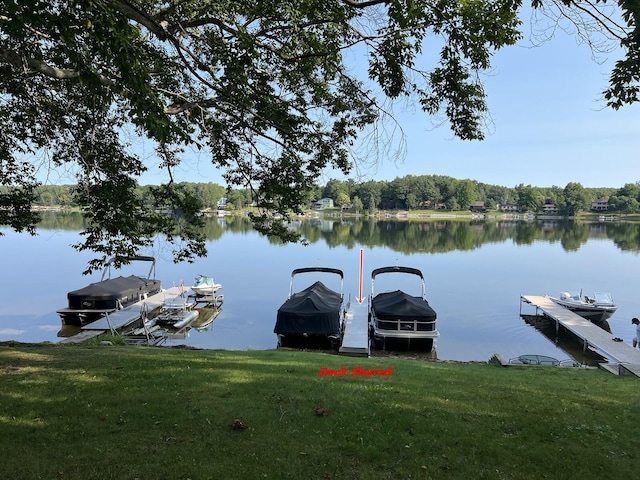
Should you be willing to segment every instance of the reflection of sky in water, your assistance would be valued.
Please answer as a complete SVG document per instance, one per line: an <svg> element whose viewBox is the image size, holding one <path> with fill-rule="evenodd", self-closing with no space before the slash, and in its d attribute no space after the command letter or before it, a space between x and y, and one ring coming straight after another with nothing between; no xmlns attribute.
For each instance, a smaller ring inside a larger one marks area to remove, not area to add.
<svg viewBox="0 0 640 480"><path fill-rule="evenodd" d="M404 254L385 247L364 248L363 292L366 297L371 291L371 270L380 266L403 265L421 269L425 275L427 298L438 314L438 329L442 335L437 343L437 358L461 360L486 360L496 352L509 359L529 352L564 359L568 356L520 317L520 294L556 295L563 291L610 291L620 308L610 322L613 334L629 342L635 333L629 319L640 314L637 273L640 269L640 255L622 252L611 240L590 239L577 250L566 252L559 242L538 241L527 245L518 245L512 240L485 244L472 250L432 254L420 253ZM158 259L156 273L166 287L185 281L187 285L199 274L211 275L222 285L225 301L222 312L205 331L191 331L186 340L173 340L170 344L187 344L203 348L226 349L274 349L276 341L273 329L277 309L284 301L289 291L291 272L294 268L313 266L335 267L344 270L344 297L355 299L358 293L359 246L328 246L322 239L309 245L276 245L254 232L238 234L227 232L219 239L208 244L209 256L192 264L173 264L166 250L154 253ZM79 234L71 232L41 231L39 236L20 235L5 230L0 243L0 341L15 340L26 342L57 341L61 324L54 310L66 306L66 293L100 279L101 271L85 277L81 275L91 254L74 250L69 246L79 240ZM389 274L376 277L375 292L398 289L419 293L419 278L412 275ZM141 263L124 268L122 274L147 274L149 264ZM311 274L295 277L293 290L298 291L315 280ZM326 278L327 287L338 288L339 282L335 276ZM531 306L523 306L523 313L533 313Z"/></svg>

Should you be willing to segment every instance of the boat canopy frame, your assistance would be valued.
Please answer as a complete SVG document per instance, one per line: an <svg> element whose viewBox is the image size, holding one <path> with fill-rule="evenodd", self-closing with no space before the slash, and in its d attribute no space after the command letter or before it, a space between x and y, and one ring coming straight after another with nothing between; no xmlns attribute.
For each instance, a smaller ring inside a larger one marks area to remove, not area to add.
<svg viewBox="0 0 640 480"><path fill-rule="evenodd" d="M330 267L304 267L294 269L291 274L290 286L289 290L288 299L291 298L294 293L293 287L294 277L299 274L319 272L324 273L331 273L340 276L341 281L340 284L340 294L343 298L343 293L344 275L343 271L339 269Z"/></svg>
<svg viewBox="0 0 640 480"><path fill-rule="evenodd" d="M426 300L426 289L424 276L421 270L412 267L396 266L389 266L387 267L382 267L374 269L371 274L371 298L375 297L374 290L374 284L376 276L387 273L404 273L411 274L415 275L419 277L421 281L421 294L422 298Z"/></svg>
<svg viewBox="0 0 640 480"><path fill-rule="evenodd" d="M155 279L155 271L156 259L151 256L143 256L138 255L126 257L128 260L127 264L132 262L130 261L135 261L152 262L147 276L142 278L151 279ZM117 257L113 257L108 260L104 267L100 281L104 280L106 274L108 279L112 278L111 277L111 267L116 261Z"/></svg>

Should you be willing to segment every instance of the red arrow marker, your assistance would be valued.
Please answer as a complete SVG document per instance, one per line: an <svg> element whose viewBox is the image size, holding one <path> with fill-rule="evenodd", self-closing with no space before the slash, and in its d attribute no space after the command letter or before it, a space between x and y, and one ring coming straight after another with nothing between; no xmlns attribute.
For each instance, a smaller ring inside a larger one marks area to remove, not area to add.
<svg viewBox="0 0 640 480"><path fill-rule="evenodd" d="M359 275L359 292L358 299L357 299L359 304L362 304L364 300L363 297L363 249L360 249L360 254Z"/></svg>

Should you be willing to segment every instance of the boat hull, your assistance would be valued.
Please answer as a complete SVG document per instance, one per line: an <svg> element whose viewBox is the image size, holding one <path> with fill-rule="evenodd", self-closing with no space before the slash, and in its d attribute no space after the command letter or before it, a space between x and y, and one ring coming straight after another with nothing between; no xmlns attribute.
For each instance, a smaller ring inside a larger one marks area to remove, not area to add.
<svg viewBox="0 0 640 480"><path fill-rule="evenodd" d="M555 302L555 303L594 323L599 323L609 319L617 311L617 306L599 306L577 305L569 302L565 302L559 299L549 297Z"/></svg>
<svg viewBox="0 0 640 480"><path fill-rule="evenodd" d="M192 286L191 289L196 295L201 296L212 296L222 287L219 283L214 285L202 286Z"/></svg>

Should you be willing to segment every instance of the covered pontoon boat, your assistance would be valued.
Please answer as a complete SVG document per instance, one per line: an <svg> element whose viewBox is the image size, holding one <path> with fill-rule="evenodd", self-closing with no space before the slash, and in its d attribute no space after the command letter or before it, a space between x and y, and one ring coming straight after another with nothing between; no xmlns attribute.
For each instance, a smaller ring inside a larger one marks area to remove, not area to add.
<svg viewBox="0 0 640 480"><path fill-rule="evenodd" d="M297 346L301 344L305 346L322 346L326 345L335 346L339 341L343 332L344 320L344 313L342 289L344 273L338 269L323 267L296 268L292 273L289 295L287 299L277 312L277 318L274 331L278 336L278 346ZM324 285L321 281L317 281L301 291L294 293L293 288L293 281L295 276L302 273L326 273L335 274L340 277L340 292L331 289Z"/></svg>
<svg viewBox="0 0 640 480"><path fill-rule="evenodd" d="M83 325L103 317L105 313L124 308L161 291L161 281L151 277L155 274L155 258L146 256L129 257L131 261L143 261L150 262L151 266L147 277L132 275L127 277L121 276L110 278L110 268L115 259L108 261L103 271L101 280L79 289L67 293L68 307L57 311L63 324L70 325Z"/></svg>
<svg viewBox="0 0 640 480"><path fill-rule="evenodd" d="M387 339L405 339L408 343L414 340L424 341L427 351L431 351L433 347L433 341L440 335L435 326L437 315L426 299L424 278L421 271L410 267L392 266L373 269L372 274L372 291L369 300L369 311L370 333L375 347L380 344L384 347ZM404 273L418 276L421 282L422 292L420 296L413 296L401 290L397 290L374 294L374 286L375 278L379 275L389 273Z"/></svg>

